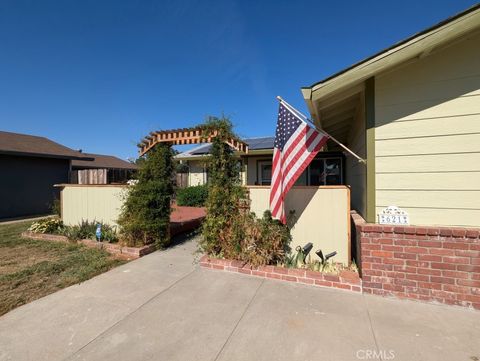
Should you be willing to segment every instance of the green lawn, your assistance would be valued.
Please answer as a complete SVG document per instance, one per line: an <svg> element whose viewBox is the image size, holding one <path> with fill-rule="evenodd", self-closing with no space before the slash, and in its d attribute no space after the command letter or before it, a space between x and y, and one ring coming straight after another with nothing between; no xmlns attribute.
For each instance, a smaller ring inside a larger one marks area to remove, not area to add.
<svg viewBox="0 0 480 361"><path fill-rule="evenodd" d="M114 258L104 251L96 249L88 248L82 245L21 238L20 233L28 228L31 222L23 222L9 225L0 225L0 315L5 313L19 306L54 292L65 287L84 281L126 262Z"/></svg>

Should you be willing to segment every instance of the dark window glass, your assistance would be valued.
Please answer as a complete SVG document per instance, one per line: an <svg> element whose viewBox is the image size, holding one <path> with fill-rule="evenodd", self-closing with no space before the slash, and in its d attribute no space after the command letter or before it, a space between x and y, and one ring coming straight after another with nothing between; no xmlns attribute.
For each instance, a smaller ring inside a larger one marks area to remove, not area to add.
<svg viewBox="0 0 480 361"><path fill-rule="evenodd" d="M261 184L264 185L269 185L271 184L272 170L272 164L262 164L261 167Z"/></svg>
<svg viewBox="0 0 480 361"><path fill-rule="evenodd" d="M325 171L325 184L328 185L336 185L341 184L341 159L335 158L331 158L333 159L326 159L325 164L326 162Z"/></svg>
<svg viewBox="0 0 480 361"><path fill-rule="evenodd" d="M324 164L324 160L322 159L314 159L309 166L309 184L313 186L319 186L324 184L323 182Z"/></svg>

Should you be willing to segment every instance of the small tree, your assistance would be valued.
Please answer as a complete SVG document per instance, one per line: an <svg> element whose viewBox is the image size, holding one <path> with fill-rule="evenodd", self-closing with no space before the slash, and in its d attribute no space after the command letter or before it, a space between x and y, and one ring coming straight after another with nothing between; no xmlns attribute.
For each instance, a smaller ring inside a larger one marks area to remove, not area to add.
<svg viewBox="0 0 480 361"><path fill-rule="evenodd" d="M238 212L238 202L243 193L239 180L239 171L237 162L233 156L233 151L226 141L232 138L237 138L232 130L232 124L228 118L224 117L219 118L215 117L210 117L202 127L207 135L212 132L217 132L217 136L213 138L210 152L210 156L207 164L208 174L208 195L206 203L207 213L202 230L202 239L200 243L201 248L206 252L210 254L217 254L221 253L226 257L239 251L240 244L232 244L232 239L231 235L232 225Z"/></svg>
<svg viewBox="0 0 480 361"><path fill-rule="evenodd" d="M130 188L126 196L118 223L120 225L122 238L129 244L134 245L140 242L144 244L155 243L159 249L169 245L170 241L169 227L170 223L171 204L171 200L173 193L172 174L173 170L172 151L171 147L167 144L160 143L147 153L144 161L140 162L140 168L138 172L138 182Z"/></svg>

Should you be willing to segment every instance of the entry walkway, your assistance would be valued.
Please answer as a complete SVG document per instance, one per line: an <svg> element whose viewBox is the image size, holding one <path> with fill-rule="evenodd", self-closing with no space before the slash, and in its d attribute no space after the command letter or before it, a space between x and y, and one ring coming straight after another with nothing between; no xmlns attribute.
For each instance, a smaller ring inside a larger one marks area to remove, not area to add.
<svg viewBox="0 0 480 361"><path fill-rule="evenodd" d="M245 360L448 360L480 360L480 312L443 306L396 300L255 278L248 276L201 269L194 262L195 243L191 241L163 252L157 252L117 268L79 285L73 286L21 307L0 318L0 360L129 360L220 360L224 361Z"/></svg>

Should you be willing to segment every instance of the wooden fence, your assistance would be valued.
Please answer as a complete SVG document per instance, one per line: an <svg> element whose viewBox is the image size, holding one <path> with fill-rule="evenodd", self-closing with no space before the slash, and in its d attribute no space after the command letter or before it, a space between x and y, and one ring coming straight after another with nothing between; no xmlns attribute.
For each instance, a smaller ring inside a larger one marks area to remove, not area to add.
<svg viewBox="0 0 480 361"><path fill-rule="evenodd" d="M72 171L71 183L78 184L107 184L107 176L108 172L107 169L85 169L83 170L76 170Z"/></svg>

